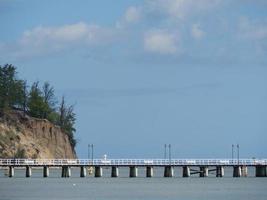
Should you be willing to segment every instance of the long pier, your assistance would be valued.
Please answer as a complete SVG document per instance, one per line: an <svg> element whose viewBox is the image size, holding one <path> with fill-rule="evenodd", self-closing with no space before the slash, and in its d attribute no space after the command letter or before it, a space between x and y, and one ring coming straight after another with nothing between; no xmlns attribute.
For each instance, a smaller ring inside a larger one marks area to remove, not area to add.
<svg viewBox="0 0 267 200"><path fill-rule="evenodd" d="M80 167L80 177L86 177L87 169L93 169L95 177L103 177L103 167L111 169L111 177L119 177L119 168L125 167L129 167L129 177L138 177L138 167L146 167L146 177L154 177L154 167L164 167L164 177L174 177L174 167L181 167L183 177L189 177L194 174L199 174L199 177L207 177L210 172L216 172L216 177L224 177L224 167L233 167L233 177L246 177L248 173L247 167L255 167L255 177L267 177L267 159L170 159L99 159L0 159L0 167L4 167L8 168L8 176L13 178L16 168L25 168L26 174L25 172L26 177L31 177L32 173L32 168L43 167L43 177L49 177L49 168L57 167L61 167L61 177L71 177L71 167Z"/></svg>

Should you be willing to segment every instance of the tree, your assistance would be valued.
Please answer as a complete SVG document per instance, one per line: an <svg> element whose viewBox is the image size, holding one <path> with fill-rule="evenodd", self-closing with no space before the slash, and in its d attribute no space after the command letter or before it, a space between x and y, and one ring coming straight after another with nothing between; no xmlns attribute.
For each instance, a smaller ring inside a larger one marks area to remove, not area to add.
<svg viewBox="0 0 267 200"><path fill-rule="evenodd" d="M23 93L22 97L23 95L22 103L22 107L24 115L26 114L27 110L28 96L27 85L27 81L25 81L27 80L23 81Z"/></svg>
<svg viewBox="0 0 267 200"><path fill-rule="evenodd" d="M39 88L39 82L34 82L29 93L29 95L28 106L30 115L37 118L43 118L44 114L48 109L46 103L45 105L41 90Z"/></svg>
<svg viewBox="0 0 267 200"><path fill-rule="evenodd" d="M1 110L4 110L11 107L12 105L12 89L14 87L14 83L15 71L16 70L14 66L6 64L4 67L1 67L0 72L0 79L1 97L1 102L0 100L1 106Z"/></svg>
<svg viewBox="0 0 267 200"><path fill-rule="evenodd" d="M60 104L59 111L59 118L58 125L62 127L64 124L64 119L66 115L66 108L65 101L65 97L63 96Z"/></svg>
<svg viewBox="0 0 267 200"><path fill-rule="evenodd" d="M23 92L23 81L16 78L16 69L13 65L7 64L2 67L1 65L0 68L0 111L3 112L6 110L13 108L13 107L18 108L22 106Z"/></svg>
<svg viewBox="0 0 267 200"><path fill-rule="evenodd" d="M74 107L73 105L69 106L66 105L64 96L63 96L60 104L59 111L59 119L58 124L66 133L68 135L72 146L75 147L76 143L76 141L74 138L74 132L77 130L74 128L75 120L76 122L76 117L74 111Z"/></svg>
<svg viewBox="0 0 267 200"><path fill-rule="evenodd" d="M12 90L13 90L12 99L12 107L18 109L25 111L23 112L25 113L27 109L27 103L28 97L26 81L22 80L15 80L14 83Z"/></svg>
<svg viewBox="0 0 267 200"><path fill-rule="evenodd" d="M45 82L43 86L43 90L42 92L44 103L45 104L47 109L45 110L43 118L48 118L49 120L49 116L54 112L55 112L55 108L56 102L54 92L54 88L47 82Z"/></svg>
<svg viewBox="0 0 267 200"><path fill-rule="evenodd" d="M57 102L56 100L54 88L47 82L45 82L41 90L39 87L39 82L34 82L28 91L27 81L18 79L16 75L17 75L16 69L12 64L7 64L3 66L0 65L0 114L4 114L8 111L12 109L17 109L24 112L24 116L26 113L33 117L47 119L53 123L59 125L62 129L69 137L71 143L74 148L76 144L76 141L73 136L75 131L74 125L75 125L76 118L73 105L69 106L66 105L64 95L62 98L59 108L56 107Z"/></svg>

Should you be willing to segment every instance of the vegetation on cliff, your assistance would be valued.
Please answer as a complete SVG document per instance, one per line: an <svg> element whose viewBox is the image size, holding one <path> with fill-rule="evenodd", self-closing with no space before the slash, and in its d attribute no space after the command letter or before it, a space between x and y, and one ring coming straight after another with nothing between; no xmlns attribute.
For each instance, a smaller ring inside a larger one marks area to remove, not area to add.
<svg viewBox="0 0 267 200"><path fill-rule="evenodd" d="M46 119L55 125L59 126L67 135L73 148L74 148L76 144L76 140L74 138L74 134L75 130L74 125L76 120L73 105L68 106L65 101L64 95L59 104L55 96L54 88L47 82L44 83L42 87L41 87L39 82L34 82L30 87L27 85L27 81L18 78L16 69L12 64L7 64L3 66L0 65L0 116L3 117L9 112L13 110L18 110L22 112L26 115L40 119Z"/></svg>

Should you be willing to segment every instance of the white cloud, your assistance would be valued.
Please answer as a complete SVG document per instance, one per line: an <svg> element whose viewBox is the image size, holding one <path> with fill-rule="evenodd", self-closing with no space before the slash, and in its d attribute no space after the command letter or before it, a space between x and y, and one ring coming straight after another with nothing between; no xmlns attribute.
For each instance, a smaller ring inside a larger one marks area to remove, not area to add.
<svg viewBox="0 0 267 200"><path fill-rule="evenodd" d="M13 45L6 44L0 49L10 49L11 54L15 57L24 57L40 55L46 54L48 53L59 52L64 50L82 47L90 47L96 45L104 45L110 43L114 38L114 30L104 28L96 25L79 22L80 23L66 25L55 27L49 27L39 26L34 28L30 30L25 31L19 39Z"/></svg>
<svg viewBox="0 0 267 200"><path fill-rule="evenodd" d="M171 17L182 19L191 14L193 14L210 9L216 6L223 1L221 0L146 0L146 7L149 13L161 14L165 14Z"/></svg>
<svg viewBox="0 0 267 200"><path fill-rule="evenodd" d="M163 54L173 54L177 52L178 48L177 44L178 40L178 34L176 35L172 33L170 33L164 30L157 30L153 31L149 31L149 32L145 34L144 41L144 49L149 52Z"/></svg>
<svg viewBox="0 0 267 200"><path fill-rule="evenodd" d="M44 27L40 26L30 30L24 32L22 38L18 42L22 45L42 45L48 42L63 43L67 44L74 43L88 43L86 44L98 42L103 40L104 39L100 36L104 36L108 31L96 25L89 25L85 23L81 22L80 23L67 25L56 27Z"/></svg>
<svg viewBox="0 0 267 200"><path fill-rule="evenodd" d="M220 41L224 40L231 44L235 41L230 41L235 34L240 40L248 41L259 40L262 46L262 40L267 38L267 22L252 21L247 19L240 20L238 29L232 16L226 16L230 4L235 9L236 4L240 3L231 4L229 0L144 0L144 3L137 6L131 6L127 8L121 18L114 22L116 25L109 27L105 27L93 24L82 22L71 24L56 26L39 26L23 32L20 38L15 41L9 43L5 42L0 43L0 55L18 58L19 57L30 57L54 54L56 52L64 52L70 50L90 50L94 47L99 48L100 52L109 45L112 49L114 45L120 48L128 48L129 51L139 51L141 47L147 52L156 54L173 55L178 55L182 51L186 54L194 54L199 45L194 45L195 40L199 40L205 37L208 30L215 37L221 33L227 35L224 39L219 38L212 45L221 45ZM228 24L226 29L220 28L222 22L218 19L222 18ZM200 44L209 47L211 42L206 41ZM218 8L222 10L221 14L217 16L216 11ZM203 53L209 51L207 47ZM222 48L227 52L227 47ZM253 0L243 0L248 2ZM204 31L202 25L206 28ZM117 52L124 52L120 50Z"/></svg>
<svg viewBox="0 0 267 200"><path fill-rule="evenodd" d="M116 22L116 28L124 28L131 24L138 22L143 23L146 25L151 23L155 23L158 19L162 20L170 21L174 19L174 21L181 20L185 20L188 16L201 14L201 12L206 15L206 11L211 9L215 7L220 4L224 0L145 0L144 4L139 6L129 6L122 18Z"/></svg>
<svg viewBox="0 0 267 200"><path fill-rule="evenodd" d="M131 23L133 23L139 21L139 20L141 17L141 12L139 8L132 6L128 8L125 13L125 18L126 22Z"/></svg>
<svg viewBox="0 0 267 200"><path fill-rule="evenodd" d="M143 11L141 6L137 7L138 6L132 6L128 7L121 19L117 20L115 24L115 28L120 29L125 29L129 27L129 25L133 24L137 24L137 22L141 21L142 15L143 15Z"/></svg>
<svg viewBox="0 0 267 200"><path fill-rule="evenodd" d="M203 38L205 36L205 32L201 29L199 24L193 24L191 28L191 34L193 38L198 40Z"/></svg>

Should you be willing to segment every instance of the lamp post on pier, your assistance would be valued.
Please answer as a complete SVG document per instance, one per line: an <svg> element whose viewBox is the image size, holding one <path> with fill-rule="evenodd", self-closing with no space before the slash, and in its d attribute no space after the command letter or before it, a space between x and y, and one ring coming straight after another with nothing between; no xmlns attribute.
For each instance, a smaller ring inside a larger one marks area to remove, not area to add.
<svg viewBox="0 0 267 200"><path fill-rule="evenodd" d="M92 149L92 159L91 157L92 161L92 165L93 164L94 156L94 145L93 144L91 145Z"/></svg>
<svg viewBox="0 0 267 200"><path fill-rule="evenodd" d="M171 166L171 144L168 145L169 149L169 163Z"/></svg>
<svg viewBox="0 0 267 200"><path fill-rule="evenodd" d="M237 151L237 163L239 166L239 144L236 145Z"/></svg>
<svg viewBox="0 0 267 200"><path fill-rule="evenodd" d="M232 157L232 161L233 163L234 155L234 144L232 144L232 155L231 159Z"/></svg>
<svg viewBox="0 0 267 200"><path fill-rule="evenodd" d="M164 159L166 159L167 155L167 144L165 144L164 147Z"/></svg>
<svg viewBox="0 0 267 200"><path fill-rule="evenodd" d="M88 161L91 157L91 161L93 165L94 153L94 145L92 144L88 144Z"/></svg>
<svg viewBox="0 0 267 200"><path fill-rule="evenodd" d="M87 157L89 161L90 158L90 146L92 145L88 144L88 156Z"/></svg>

